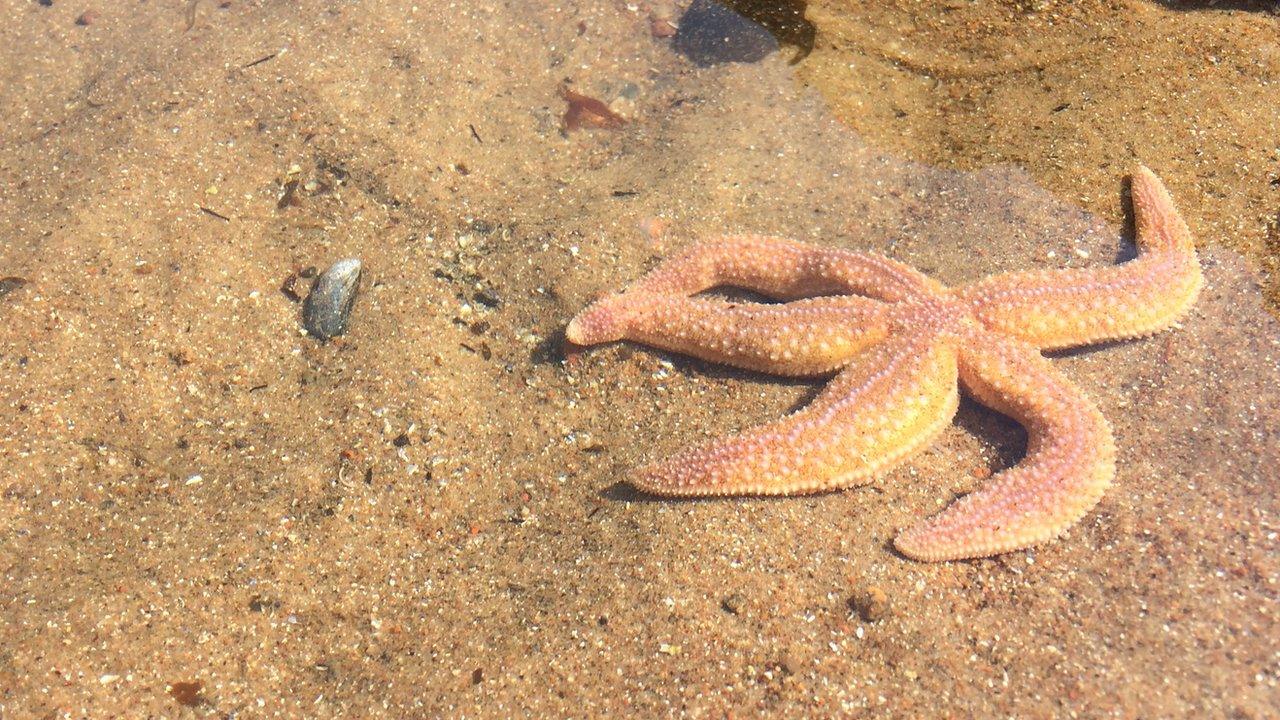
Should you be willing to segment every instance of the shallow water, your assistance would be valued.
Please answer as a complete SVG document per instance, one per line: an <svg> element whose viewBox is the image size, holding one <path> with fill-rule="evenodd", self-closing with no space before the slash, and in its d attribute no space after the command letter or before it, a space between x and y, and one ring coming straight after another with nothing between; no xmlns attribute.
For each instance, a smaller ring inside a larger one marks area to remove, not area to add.
<svg viewBox="0 0 1280 720"><path fill-rule="evenodd" d="M84 26L71 7L14 3L4 54L0 274L27 280L0 297L0 398L10 423L0 443L2 475L0 709L6 717L199 716L836 716L872 710L892 716L1266 716L1279 701L1274 660L1280 333L1244 260L1209 243L1201 251L1208 287L1182 326L1151 339L1055 356L1112 421L1120 450L1117 482L1098 507L1058 542L982 561L922 565L890 550L893 534L1022 456L1025 440L1015 424L965 400L955 424L930 448L870 487L800 499L679 502L643 497L625 484L630 469L694 441L775 418L810 397L818 386L734 371L625 344L565 356L561 341L565 322L597 294L619 288L686 241L729 231L761 232L890 255L952 284L1022 267L1089 267L1131 257L1130 231L1057 198L1012 165L967 173L920 164L866 143L835 118L820 93L800 87L787 49L757 62L695 66L653 35L654 8L513 2L491 5L201 3L191 30L177 8L108 9ZM347 334L324 345L300 333L300 305L280 288L287 278L345 257L361 258L364 278ZM567 130L562 86L605 103L626 125ZM886 616L868 622L848 602L869 592L885 598ZM1097 194L1124 195L1120 168Z"/></svg>

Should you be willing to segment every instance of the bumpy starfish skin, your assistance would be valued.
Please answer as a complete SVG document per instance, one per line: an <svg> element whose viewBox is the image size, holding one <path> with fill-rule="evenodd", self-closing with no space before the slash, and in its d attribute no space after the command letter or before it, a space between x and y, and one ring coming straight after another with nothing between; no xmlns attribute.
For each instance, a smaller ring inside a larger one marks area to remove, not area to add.
<svg viewBox="0 0 1280 720"><path fill-rule="evenodd" d="M953 290L900 263L878 256L760 236L730 237L694 245L663 263L623 292L592 304L570 322L565 337L579 346L627 339L747 369L794 376L836 375L811 404L784 419L684 451L640 471L632 483L662 496L799 494L855 485L895 466L926 445L948 425L958 406L958 383L976 400L1020 422L1030 434L1026 458L935 516L899 534L894 544L907 557L928 561L988 556L1053 539L1096 505L1115 474L1115 447L1110 427L1094 404L1040 354L1040 350L1144 336L1171 326L1194 302L1203 283L1191 236L1162 183L1149 169L1140 166L1131 178L1139 258L1115 267L1009 273ZM786 302L779 304L732 303L691 296L724 285L744 287Z"/></svg>

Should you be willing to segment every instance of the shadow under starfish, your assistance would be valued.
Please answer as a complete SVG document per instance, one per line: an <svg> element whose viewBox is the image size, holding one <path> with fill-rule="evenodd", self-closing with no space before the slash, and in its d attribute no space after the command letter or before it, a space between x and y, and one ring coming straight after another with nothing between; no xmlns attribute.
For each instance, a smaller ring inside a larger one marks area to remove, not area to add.
<svg viewBox="0 0 1280 720"><path fill-rule="evenodd" d="M1162 182L1141 165L1131 177L1138 257L1119 266L1007 273L952 289L903 264L881 256L760 236L735 236L692 245L619 294L595 302L572 319L565 332L567 340L582 346L627 339L746 369L796 377L835 375L809 405L781 420L684 451L641 470L631 483L644 491L667 496L794 495L857 485L892 468L925 446L950 423L957 409L959 384L979 402L1018 421L1029 432L1026 458L931 518L897 535L894 546L909 558L931 561L987 556L1051 540L1091 510L1115 476L1115 445L1110 427L1095 405L1040 352L1143 336L1168 328L1194 303L1203 281L1192 238ZM778 304L733 303L691 296L722 284L742 287L785 302Z"/></svg>

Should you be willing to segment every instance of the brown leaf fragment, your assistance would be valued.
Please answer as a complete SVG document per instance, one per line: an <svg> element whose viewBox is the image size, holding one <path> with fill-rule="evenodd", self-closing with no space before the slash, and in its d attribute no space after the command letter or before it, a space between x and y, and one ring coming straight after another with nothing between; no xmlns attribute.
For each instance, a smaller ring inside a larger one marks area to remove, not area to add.
<svg viewBox="0 0 1280 720"><path fill-rule="evenodd" d="M203 700L201 693L203 686L203 682L197 680L193 681L174 682L170 684L168 692L176 701L182 705L189 707L193 707L199 705Z"/></svg>
<svg viewBox="0 0 1280 720"><path fill-rule="evenodd" d="M563 127L566 132L584 128L619 129L627 123L626 119L614 112L603 101L574 92L564 85L560 85L559 93L568 105L563 117Z"/></svg>

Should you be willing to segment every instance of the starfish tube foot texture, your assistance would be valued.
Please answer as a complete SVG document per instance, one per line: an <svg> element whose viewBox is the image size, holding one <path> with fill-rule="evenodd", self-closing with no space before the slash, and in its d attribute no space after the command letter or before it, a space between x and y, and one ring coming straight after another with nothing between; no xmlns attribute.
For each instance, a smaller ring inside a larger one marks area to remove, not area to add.
<svg viewBox="0 0 1280 720"><path fill-rule="evenodd" d="M1195 301L1203 281L1192 238L1160 179L1141 166L1131 177L1139 257L1114 267L1008 273L952 290L903 264L881 256L761 236L737 236L693 244L620 293L595 302L570 321L565 337L578 345L630 340L745 369L791 376L834 376L812 403L783 419L684 451L639 471L632 483L659 496L790 495L854 486L886 472L929 444L953 419L961 386L973 399L1022 423L1029 433L1027 457L935 516L899 534L894 545L905 556L928 562L994 555L1053 539L1092 509L1114 478L1116 448L1110 427L1096 406L1043 356L1040 351L1147 335L1170 327ZM732 302L692 296L716 286L738 286L782 301L777 304Z"/></svg>

